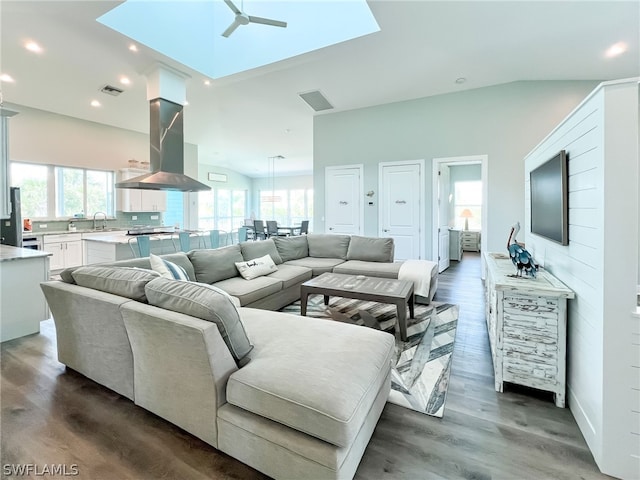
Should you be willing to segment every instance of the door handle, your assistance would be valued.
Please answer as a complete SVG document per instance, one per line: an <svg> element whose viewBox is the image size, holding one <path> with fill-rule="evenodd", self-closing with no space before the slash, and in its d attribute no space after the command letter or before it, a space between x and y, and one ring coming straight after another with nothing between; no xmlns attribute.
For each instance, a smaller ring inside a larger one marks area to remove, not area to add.
<svg viewBox="0 0 640 480"><path fill-rule="evenodd" d="M329 230L333 230L334 228L333 227L329 227Z"/></svg>
<svg viewBox="0 0 640 480"><path fill-rule="evenodd" d="M383 229L383 232L388 232L391 230L387 229Z"/></svg>

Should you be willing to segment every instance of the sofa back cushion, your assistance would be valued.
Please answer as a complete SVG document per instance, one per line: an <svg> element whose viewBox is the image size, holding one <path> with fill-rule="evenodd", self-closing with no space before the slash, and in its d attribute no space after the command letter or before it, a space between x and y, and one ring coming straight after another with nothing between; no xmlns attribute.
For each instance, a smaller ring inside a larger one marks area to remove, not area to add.
<svg viewBox="0 0 640 480"><path fill-rule="evenodd" d="M141 302L147 302L145 291L145 287L150 281L159 277L159 274L150 270L136 268L122 267L94 266L86 266L75 269L71 274L74 280L77 285L113 294Z"/></svg>
<svg viewBox="0 0 640 480"><path fill-rule="evenodd" d="M394 243L393 238L382 238L355 236L351 237L347 254L347 260L355 260L377 262L394 262Z"/></svg>
<svg viewBox="0 0 640 480"><path fill-rule="evenodd" d="M350 239L350 235L328 234L307 234L307 238L309 250L309 256L319 258L337 258L346 260Z"/></svg>
<svg viewBox="0 0 640 480"><path fill-rule="evenodd" d="M231 246L214 249L202 249L190 251L188 256L193 266L195 273L195 277L198 282L210 284L223 280L237 276L238 272L235 263L244 261L239 245L231 245Z"/></svg>
<svg viewBox="0 0 640 480"><path fill-rule="evenodd" d="M182 252L167 254L158 256L167 260L183 268L187 274L190 280L195 281L196 278L193 266L187 254ZM142 258L136 258L107 263L101 263L100 266L125 267L131 267L147 269L152 269L151 266L149 257L144 257ZM67 283L75 284L72 273L77 269L82 267L71 267L64 270L60 273L61 279Z"/></svg>
<svg viewBox="0 0 640 480"><path fill-rule="evenodd" d="M302 258L309 256L309 248L306 234L301 236L281 237L275 237L272 239L283 263L285 262Z"/></svg>
<svg viewBox="0 0 640 480"><path fill-rule="evenodd" d="M284 263L277 249L273 239L268 239L263 241L249 241L240 243L241 252L244 260L247 261L262 257L268 254L276 265Z"/></svg>
<svg viewBox="0 0 640 480"><path fill-rule="evenodd" d="M163 278L157 278L147 284L145 290L150 305L195 317L215 323L222 337L234 358L241 365L245 364L244 358L253 349L239 316L237 309L229 295L213 286L200 283L176 281Z"/></svg>

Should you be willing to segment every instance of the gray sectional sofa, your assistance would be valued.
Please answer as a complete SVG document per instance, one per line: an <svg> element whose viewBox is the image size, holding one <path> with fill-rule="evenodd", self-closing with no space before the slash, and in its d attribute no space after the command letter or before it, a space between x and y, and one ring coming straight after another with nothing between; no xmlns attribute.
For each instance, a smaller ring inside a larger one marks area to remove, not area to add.
<svg viewBox="0 0 640 480"><path fill-rule="evenodd" d="M274 311L300 298L300 283L327 270L392 277L396 276L400 265L393 262L393 241L333 235L312 235L253 242L212 250L198 250L161 256L161 261L180 268L190 281L176 281L153 271L151 259L145 258L64 270L61 281L48 281L41 285L55 321L60 362L128 398L144 408L172 422L220 450L275 478L352 478L388 397L391 365L395 363L394 338L388 333L338 322L296 316ZM249 280L239 277L236 262L254 262L268 254L278 270Z"/></svg>

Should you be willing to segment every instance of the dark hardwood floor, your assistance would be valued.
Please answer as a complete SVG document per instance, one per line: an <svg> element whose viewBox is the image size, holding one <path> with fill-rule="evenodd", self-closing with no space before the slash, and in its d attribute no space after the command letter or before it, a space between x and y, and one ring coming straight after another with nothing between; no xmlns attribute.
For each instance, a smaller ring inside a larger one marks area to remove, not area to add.
<svg viewBox="0 0 640 480"><path fill-rule="evenodd" d="M556 408L550 396L512 387L499 394L494 391L492 367L486 330L479 255L465 252L463 260L455 263L440 276L436 301L454 303L461 307L454 351L450 386L443 419L431 417L391 404L387 404L356 474L357 479L586 479L610 478L600 474L569 409ZM171 424L136 406L130 401L72 371L68 371L56 361L54 325L46 320L41 333L1 344L1 447L2 478L12 478L7 473L7 464L67 465L67 470L76 464L80 479L192 479L219 478L260 479L263 475L220 452Z"/></svg>

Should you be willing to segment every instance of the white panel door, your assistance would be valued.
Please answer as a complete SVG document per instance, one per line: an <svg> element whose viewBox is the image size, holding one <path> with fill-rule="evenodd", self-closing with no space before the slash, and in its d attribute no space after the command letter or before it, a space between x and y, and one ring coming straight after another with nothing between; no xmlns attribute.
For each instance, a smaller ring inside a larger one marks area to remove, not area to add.
<svg viewBox="0 0 640 480"><path fill-rule="evenodd" d="M438 235L439 241L438 256L439 272L443 271L450 266L449 235L450 197L450 170L448 165L442 164L440 168L438 176Z"/></svg>
<svg viewBox="0 0 640 480"><path fill-rule="evenodd" d="M362 183L363 167L359 165L340 167L326 167L325 172L325 201L326 233L362 235L363 212L363 202Z"/></svg>
<svg viewBox="0 0 640 480"><path fill-rule="evenodd" d="M395 254L395 260L417 259L421 258L420 200L421 184L421 165L417 163L397 164L382 164L380 171L381 180L380 229L379 236L394 238Z"/></svg>

